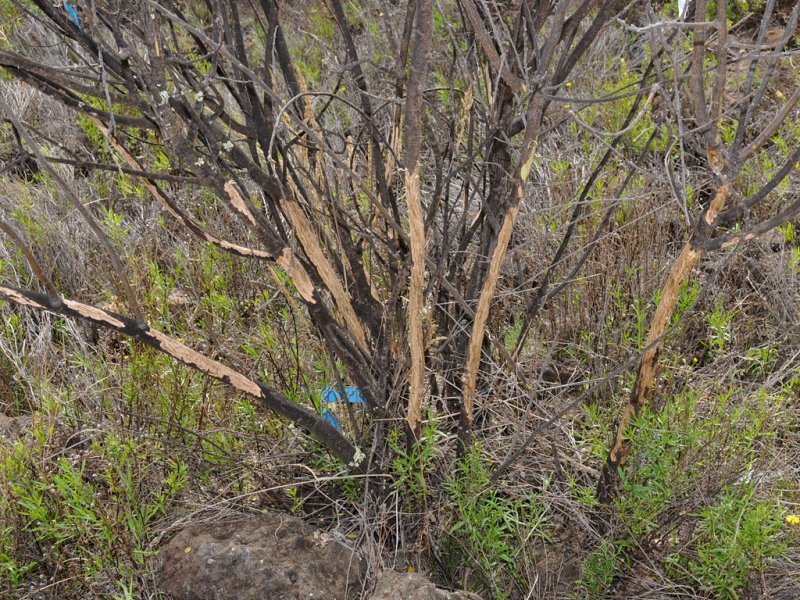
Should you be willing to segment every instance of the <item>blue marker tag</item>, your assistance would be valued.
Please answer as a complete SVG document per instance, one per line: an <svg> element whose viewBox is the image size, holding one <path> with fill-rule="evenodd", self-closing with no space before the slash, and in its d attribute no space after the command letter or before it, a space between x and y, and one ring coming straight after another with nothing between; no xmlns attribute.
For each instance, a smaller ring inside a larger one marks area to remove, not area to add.
<svg viewBox="0 0 800 600"><path fill-rule="evenodd" d="M347 399L350 404L364 404L365 402L359 388L348 386L343 389L347 398ZM341 398L339 392L335 388L325 387L322 392L321 397L322 402L333 403L340 402Z"/></svg>
<svg viewBox="0 0 800 600"><path fill-rule="evenodd" d="M82 30L78 18L76 9L65 0L62 0L63 6L66 11L71 19L79 30Z"/></svg>
<svg viewBox="0 0 800 600"><path fill-rule="evenodd" d="M345 391L349 404L364 404L365 401L359 389L354 387L345 387Z"/></svg>
<svg viewBox="0 0 800 600"><path fill-rule="evenodd" d="M334 413L330 411L327 407L333 407L337 402L341 401L341 397L339 393L335 388L325 387L321 394L321 400L323 404L323 408L321 414L324 419L339 431L342 431L341 426ZM344 388L345 395L349 404L364 404L365 401L359 389L355 387L348 386Z"/></svg>
<svg viewBox="0 0 800 600"><path fill-rule="evenodd" d="M323 409L322 414L323 419L325 420L335 428L341 432L341 427L335 415L327 410Z"/></svg>
<svg viewBox="0 0 800 600"><path fill-rule="evenodd" d="M325 387L322 392L321 397L322 402L330 404L336 403L339 399L339 393L334 389L329 387Z"/></svg>

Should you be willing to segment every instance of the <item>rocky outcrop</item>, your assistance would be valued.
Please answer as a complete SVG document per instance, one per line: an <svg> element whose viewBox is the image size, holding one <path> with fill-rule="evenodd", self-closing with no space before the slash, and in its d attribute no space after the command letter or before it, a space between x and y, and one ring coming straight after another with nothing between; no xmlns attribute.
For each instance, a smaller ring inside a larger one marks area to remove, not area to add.
<svg viewBox="0 0 800 600"><path fill-rule="evenodd" d="M427 578L415 573L399 573L388 571L381 575L374 593L370 596L368 600L481 600L480 596L467 592L449 592L436 588Z"/></svg>
<svg viewBox="0 0 800 600"><path fill-rule="evenodd" d="M311 527L294 517L277 514L266 514L252 519L189 526L179 532L161 551L157 585L173 600L352 600L365 597L369 600L481 600L479 596L466 592L449 592L438 588L421 574L386 571L380 575L375 590L371 595L363 596L366 578L366 565L353 551L329 534Z"/></svg>
<svg viewBox="0 0 800 600"><path fill-rule="evenodd" d="M161 550L161 566L157 578L158 586L175 600L353 600L361 595L366 566L350 549L326 533L315 529L290 516L267 514L256 518L233 522L193 525L184 529Z"/></svg>

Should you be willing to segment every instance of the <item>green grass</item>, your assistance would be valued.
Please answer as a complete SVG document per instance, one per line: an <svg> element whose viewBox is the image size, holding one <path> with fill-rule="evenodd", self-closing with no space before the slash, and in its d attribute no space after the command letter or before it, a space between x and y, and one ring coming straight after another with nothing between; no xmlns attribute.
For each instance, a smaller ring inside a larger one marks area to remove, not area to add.
<svg viewBox="0 0 800 600"><path fill-rule="evenodd" d="M461 581L463 585L489 594L496 599L512 597L516 587L525 588L524 574L521 567L526 549L534 540L548 539L550 510L534 496L526 498L506 497L489 485L489 472L483 462L479 448L475 446L455 466L453 473L444 484L452 507L447 511L453 523L448 527L446 542L447 563L452 571L450 577L469 571L469 577Z"/></svg>
<svg viewBox="0 0 800 600"><path fill-rule="evenodd" d="M755 485L748 483L726 488L716 502L693 515L697 521L696 537L690 552L685 551L667 557L668 572L673 573L678 580L684 580L715 597L727 600L734 600L754 586L754 575L764 570L772 559L780 558L788 547L782 507L776 500L760 500L755 497Z"/></svg>
<svg viewBox="0 0 800 600"><path fill-rule="evenodd" d="M759 469L759 459L776 440L776 431L781 425L780 418L792 395L759 393L743 396L732 388L711 395L689 389L668 401L660 412L654 413L648 408L634 421L628 433L633 452L614 503L615 532L604 538L584 562L581 589L590 597L602 597L616 578L631 568L631 560L648 540L659 539L658 550L650 546L648 560L651 564L659 561L674 585L688 585L718 598L735 598L750 588L755 577L787 549L786 527L783 522L784 511L777 494L768 487L756 486L748 474Z"/></svg>
<svg viewBox="0 0 800 600"><path fill-rule="evenodd" d="M430 492L429 479L432 469L434 460L438 454L438 443L441 436L437 430L435 420L429 415L423 424L420 437L409 451L405 447L405 437L401 433L399 428L394 428L390 431L388 443L393 455L392 464L393 478L393 486L397 489L402 490L404 496L415 503L422 503L427 500Z"/></svg>
<svg viewBox="0 0 800 600"><path fill-rule="evenodd" d="M28 436L0 449L0 481L2 485L0 512L6 525L0 540L0 567L3 588L10 590L18 586L29 573L46 572L57 565L64 577L80 578L85 589L106 585L108 577L126 579L142 568L153 551L149 547L153 524L164 517L187 483L187 464L179 460L170 460L159 446L117 435L112 431L83 432L86 440L61 452L54 450L55 427L44 419L38 421ZM33 547L45 551L37 557Z"/></svg>

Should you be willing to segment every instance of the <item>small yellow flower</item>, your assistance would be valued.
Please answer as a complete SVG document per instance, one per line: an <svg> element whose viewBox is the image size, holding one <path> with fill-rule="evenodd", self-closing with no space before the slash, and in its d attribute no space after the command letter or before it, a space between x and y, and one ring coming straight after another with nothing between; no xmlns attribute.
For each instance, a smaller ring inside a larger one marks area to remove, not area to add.
<svg viewBox="0 0 800 600"><path fill-rule="evenodd" d="M797 526L800 525L800 517L799 517L795 515L790 515L785 518L786 523L793 526Z"/></svg>

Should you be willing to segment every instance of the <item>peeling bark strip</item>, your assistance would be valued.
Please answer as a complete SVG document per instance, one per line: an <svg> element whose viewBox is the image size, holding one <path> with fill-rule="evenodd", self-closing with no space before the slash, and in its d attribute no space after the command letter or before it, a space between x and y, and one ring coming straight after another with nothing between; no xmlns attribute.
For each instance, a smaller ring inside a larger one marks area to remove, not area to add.
<svg viewBox="0 0 800 600"><path fill-rule="evenodd" d="M407 96L405 107L404 135L405 141L405 180L410 234L411 266L407 320L411 360L409 400L406 418L411 435L416 439L419 432L425 392L425 354L423 324L424 292L424 280L426 256L426 244L424 228L424 218L420 196L419 162L421 142L421 123L423 100L422 84L425 77L432 36L432 0L420 0L417 6Z"/></svg>
<svg viewBox="0 0 800 600"><path fill-rule="evenodd" d="M306 216L296 203L289 201L282 202L282 207L289 218L306 255L316 269L323 282L330 292L343 319L348 329L364 351L367 347L366 336L361 322L357 317L349 296L335 271L320 247L319 240Z"/></svg>
<svg viewBox="0 0 800 600"><path fill-rule="evenodd" d="M297 258L291 248L287 247L283 248L283 253L277 258L277 262L292 280L301 297L309 304L315 304L316 302L313 296L314 288L311 280L303 266Z"/></svg>
<svg viewBox="0 0 800 600"><path fill-rule="evenodd" d="M467 436L472 426L474 411L474 402L481 351L485 334L485 326L488 319L489 311L511 236L519 211L519 207L524 195L525 185L529 177L534 160L537 145L533 125L526 130L525 146L521 158L522 162L519 168L513 200L505 215L490 262L489 271L482 287L472 329L463 381L463 419L462 426L464 435ZM537 107L535 102L528 114L529 124Z"/></svg>
<svg viewBox="0 0 800 600"><path fill-rule="evenodd" d="M691 242L686 243L665 284L648 333L646 348L638 367L637 377L617 429L607 461L603 468L598 486L598 497L603 502L608 502L612 497L618 471L627 461L630 445L624 436L631 421L641 410L652 395L657 373L657 363L663 344L663 335L672 316L680 293L681 284L687 279L702 255L701 251L693 248Z"/></svg>
<svg viewBox="0 0 800 600"><path fill-rule="evenodd" d="M406 419L409 429L416 438L419 432L425 392L424 378L425 366L423 320L422 312L424 304L423 290L424 286L425 244L422 209L419 197L420 185L418 172L407 173L405 178L411 237L412 265L410 277L410 295L408 311L408 331L411 356L410 393Z"/></svg>
<svg viewBox="0 0 800 600"><path fill-rule="evenodd" d="M281 255L273 257L291 279L301 297L309 304L315 304L313 283L305 269L290 247L286 246ZM226 181L224 187L233 208L239 212L254 228L258 227L256 220L233 181Z"/></svg>
<svg viewBox="0 0 800 600"><path fill-rule="evenodd" d="M657 308L652 319L645 346L645 350L639 363L635 382L617 429L609 455L602 471L597 490L598 499L605 503L610 501L614 493L619 469L625 464L629 456L630 444L625 438L626 431L633 418L638 415L652 395L658 370L658 359L663 346L664 335L676 307L682 284L686 281L704 253L703 248L703 241L707 238L711 225L724 207L730 191L728 184L720 186L702 218L695 233L685 245L675 263L663 287Z"/></svg>
<svg viewBox="0 0 800 600"><path fill-rule="evenodd" d="M139 323L131 318L78 302L0 284L0 297L12 303L69 317L82 319L118 332L148 345L170 356L181 363L229 385L238 391L262 401L266 407L300 427L306 429L354 472L363 472L365 455L333 427L317 414L293 402L278 392L217 361L195 351L175 339L143 323Z"/></svg>
<svg viewBox="0 0 800 600"><path fill-rule="evenodd" d="M253 227L257 227L257 223L245 201L239 192L234 182L229 180L225 182L224 189L227 194L234 209L235 209L246 218L246 219Z"/></svg>
<svg viewBox="0 0 800 600"><path fill-rule="evenodd" d="M519 210L519 204L514 204L506 214L498 238L496 247L492 257L488 274L481 291L479 302L477 307L470 341L464 378L463 399L466 421L463 425L467 432L471 429L474 413L474 400L482 346L485 333L485 325L488 318L491 301L494 295L501 268Z"/></svg>
<svg viewBox="0 0 800 600"><path fill-rule="evenodd" d="M201 239L224 250L246 257L265 258L272 258L268 252L239 245L214 236L203 229L194 219L179 208L151 179L143 178L142 182L148 191L176 221ZM109 143L133 169L143 171L142 166L117 140L108 130L100 120L93 116L89 116L90 120L104 135Z"/></svg>

